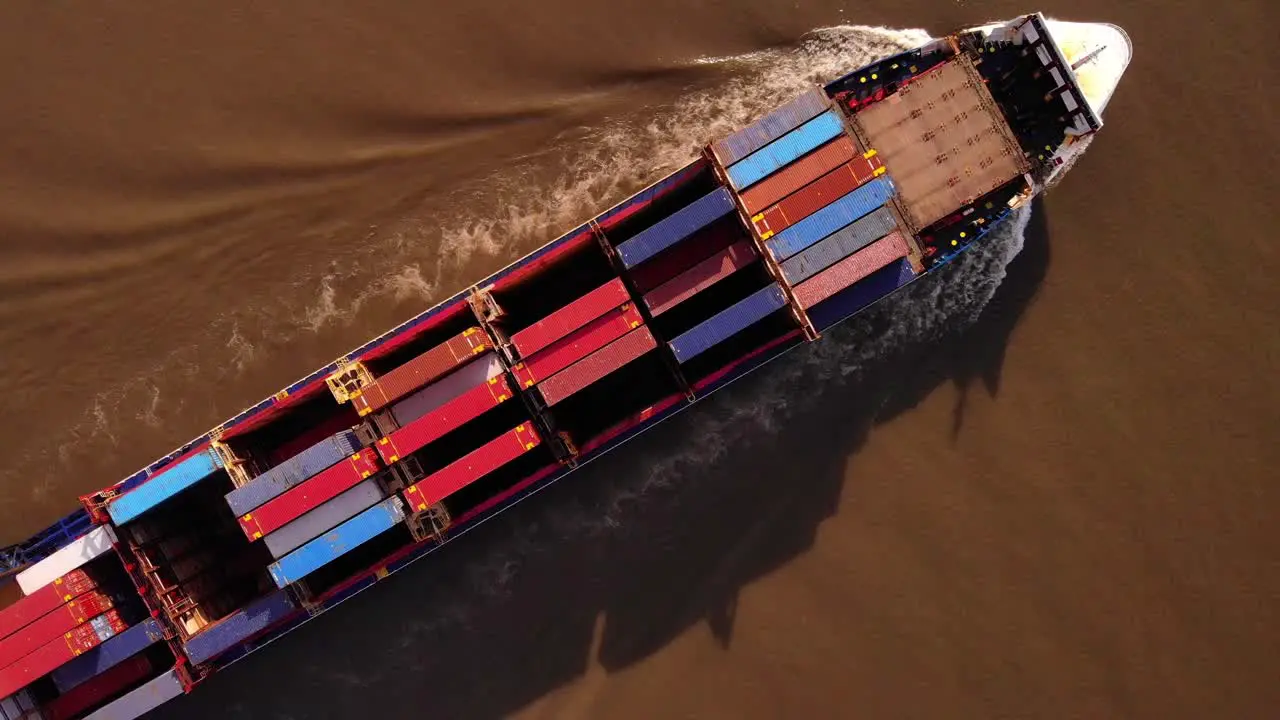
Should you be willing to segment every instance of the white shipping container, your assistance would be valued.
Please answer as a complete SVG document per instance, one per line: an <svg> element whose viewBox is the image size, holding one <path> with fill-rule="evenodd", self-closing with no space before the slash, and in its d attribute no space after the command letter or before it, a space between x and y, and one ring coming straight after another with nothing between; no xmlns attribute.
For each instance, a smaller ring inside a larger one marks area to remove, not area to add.
<svg viewBox="0 0 1280 720"><path fill-rule="evenodd" d="M265 536L264 542L274 557L278 559L309 541L386 498L378 482L371 477Z"/></svg>
<svg viewBox="0 0 1280 720"><path fill-rule="evenodd" d="M16 579L24 595L29 595L71 571L82 566L97 557L110 551L117 538L109 526L99 526L87 534L63 547L44 559L17 574Z"/></svg>

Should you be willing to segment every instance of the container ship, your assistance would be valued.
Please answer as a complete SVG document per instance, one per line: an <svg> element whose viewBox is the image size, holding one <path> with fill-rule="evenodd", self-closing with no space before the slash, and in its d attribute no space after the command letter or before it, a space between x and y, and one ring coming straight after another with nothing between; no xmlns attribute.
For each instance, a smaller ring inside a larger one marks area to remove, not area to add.
<svg viewBox="0 0 1280 720"><path fill-rule="evenodd" d="M268 644L745 374L941 267L985 236L1069 168L1102 125L1101 114L1131 55L1128 37L1114 25L1055 22L1036 14L956 32L809 89L735 133L713 142L686 166L501 270L267 398L116 484L80 498L80 508L30 539L0 552L0 569L22 597L0 610L0 719L132 718L193 689L210 675Z"/></svg>

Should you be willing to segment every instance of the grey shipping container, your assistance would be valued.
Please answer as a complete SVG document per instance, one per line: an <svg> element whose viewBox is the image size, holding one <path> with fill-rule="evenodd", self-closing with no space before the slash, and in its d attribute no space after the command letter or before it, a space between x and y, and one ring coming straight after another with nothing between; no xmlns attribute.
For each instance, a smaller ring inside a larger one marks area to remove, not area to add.
<svg viewBox="0 0 1280 720"><path fill-rule="evenodd" d="M376 480L370 478L345 491L267 535L263 540L272 556L278 559L328 530L386 498L385 494Z"/></svg>
<svg viewBox="0 0 1280 720"><path fill-rule="evenodd" d="M733 200L728 188L720 187L618 245L617 250L625 267L630 268L652 257L734 210Z"/></svg>
<svg viewBox="0 0 1280 720"><path fill-rule="evenodd" d="M387 531L404 520L405 512L402 501L397 497L391 497L351 518L270 565L268 571L279 588L284 588Z"/></svg>
<svg viewBox="0 0 1280 720"><path fill-rule="evenodd" d="M234 490L226 495L226 501L236 516L243 515L358 451L362 447L352 431L345 430L327 438L254 478L247 484Z"/></svg>
<svg viewBox="0 0 1280 720"><path fill-rule="evenodd" d="M774 312L786 306L787 302L785 294L777 283L773 283L740 301L673 339L669 344L678 361L684 363Z"/></svg>
<svg viewBox="0 0 1280 720"><path fill-rule="evenodd" d="M766 247L776 260L782 261L798 253L886 203L892 195L893 185L887 176L882 176L860 187L784 230L766 241Z"/></svg>
<svg viewBox="0 0 1280 720"><path fill-rule="evenodd" d="M145 621L125 630L98 646L88 651L53 671L50 676L60 693L64 693L105 671L152 645L164 640L164 628L157 619L150 618Z"/></svg>
<svg viewBox="0 0 1280 720"><path fill-rule="evenodd" d="M892 213L887 207L881 207L781 263L781 268L786 279L791 285L795 285L893 231L897 225Z"/></svg>
<svg viewBox="0 0 1280 720"><path fill-rule="evenodd" d="M170 670L120 697L89 715L85 716L84 720L134 720L168 701L181 695L185 692L176 670Z"/></svg>
<svg viewBox="0 0 1280 720"><path fill-rule="evenodd" d="M391 413L399 426L403 427L463 393L502 373L503 366L496 353L489 352L420 390L398 401L391 406Z"/></svg>
<svg viewBox="0 0 1280 720"><path fill-rule="evenodd" d="M815 328L820 331L839 323L910 282L916 276L908 260L904 258L883 267L847 288L807 310L808 315Z"/></svg>
<svg viewBox="0 0 1280 720"><path fill-rule="evenodd" d="M711 147L717 158L725 166L731 165L822 112L830 105L830 100L822 89L816 87L770 112L752 124L714 143Z"/></svg>
<svg viewBox="0 0 1280 720"><path fill-rule="evenodd" d="M191 638L184 644L187 655L193 664L200 664L212 659L289 616L297 607L286 591L276 591L210 626Z"/></svg>

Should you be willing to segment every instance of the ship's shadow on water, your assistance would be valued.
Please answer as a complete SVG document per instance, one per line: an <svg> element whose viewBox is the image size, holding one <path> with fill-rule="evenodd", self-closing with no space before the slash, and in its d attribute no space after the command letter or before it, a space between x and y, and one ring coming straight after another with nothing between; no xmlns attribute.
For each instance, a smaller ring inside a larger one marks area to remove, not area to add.
<svg viewBox="0 0 1280 720"><path fill-rule="evenodd" d="M816 397L773 423L766 419L716 452L715 439L694 436L739 421L754 394L802 359L784 358L700 407L686 412L437 554L413 566L270 647L215 675L199 692L165 706L155 717L174 718L384 717L483 718L505 716L579 678L625 669L701 623L732 653L737 597L745 586L808 551L822 522L836 513L850 456L859 451L873 427L912 407L946 382L961 388L955 431L964 421L963 396L978 386L995 394L1010 335L1038 291L1049 265L1049 241L1043 206L1035 206L1021 251L1008 266L1005 278L975 322L933 341L907 343L860 365L847 381L809 389ZM878 333L890 319L872 312L843 342L857 342L856 332ZM714 461L669 464L673 451L716 456ZM651 467L666 459L669 472L655 479ZM953 442L945 433L921 444ZM946 275L925 282L955 281Z"/></svg>

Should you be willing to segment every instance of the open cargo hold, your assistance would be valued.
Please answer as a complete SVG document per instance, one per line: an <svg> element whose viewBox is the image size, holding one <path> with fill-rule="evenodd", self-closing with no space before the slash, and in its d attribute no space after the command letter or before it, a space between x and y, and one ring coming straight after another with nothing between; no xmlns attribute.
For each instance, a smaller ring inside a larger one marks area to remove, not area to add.
<svg viewBox="0 0 1280 720"><path fill-rule="evenodd" d="M840 166L849 162L859 155L855 141L848 135L842 134L795 162L785 167L741 193L740 198L747 214L753 215L772 205Z"/></svg>
<svg viewBox="0 0 1280 720"><path fill-rule="evenodd" d="M235 515L242 516L300 483L334 465L357 452L361 446L354 432L350 430L344 430L313 445L301 453L259 475L240 487L236 488L226 495L226 501Z"/></svg>
<svg viewBox="0 0 1280 720"><path fill-rule="evenodd" d="M882 176L854 190L767 240L766 247L773 257L780 262L798 253L888 202L893 192L893 185L887 176Z"/></svg>
<svg viewBox="0 0 1280 720"><path fill-rule="evenodd" d="M118 539L110 526L99 526L16 575L16 581L24 594L28 596L34 595L37 591L111 550Z"/></svg>
<svg viewBox="0 0 1280 720"><path fill-rule="evenodd" d="M86 716L83 720L133 720L155 708L184 693L184 686L177 670L170 670Z"/></svg>
<svg viewBox="0 0 1280 720"><path fill-rule="evenodd" d="M407 425L467 391L503 373L505 368L498 354L494 352L488 352L465 364L456 370L393 404L389 410L398 428Z"/></svg>
<svg viewBox="0 0 1280 720"><path fill-rule="evenodd" d="M784 261L779 265L787 282L794 286L833 264L894 231L897 222L888 207L881 207Z"/></svg>
<svg viewBox="0 0 1280 720"><path fill-rule="evenodd" d="M526 422L512 429L427 477L404 491L412 511L423 511L537 446L542 442L531 422Z"/></svg>
<svg viewBox="0 0 1280 720"><path fill-rule="evenodd" d="M89 650L128 627L117 610L112 609L79 626L62 636L48 642L18 660L0 669L0 697L5 697L28 685L84 652Z"/></svg>
<svg viewBox="0 0 1280 720"><path fill-rule="evenodd" d="M748 126L713 143L710 148L722 165L730 165L773 141L828 108L831 101L821 88L814 87L805 93L768 113Z"/></svg>
<svg viewBox="0 0 1280 720"><path fill-rule="evenodd" d="M387 464L394 463L474 419L514 396L507 377L499 375L464 393L410 424L377 441L376 450Z"/></svg>
<svg viewBox="0 0 1280 720"><path fill-rule="evenodd" d="M108 511L115 525L126 524L222 469L222 460L211 450L205 449L161 470L141 485L112 500L108 506Z"/></svg>
<svg viewBox="0 0 1280 720"><path fill-rule="evenodd" d="M13 604L0 610L0 641L62 606L73 599L98 587L97 581L81 569L75 569L57 578L31 595L23 597Z"/></svg>
<svg viewBox="0 0 1280 720"><path fill-rule="evenodd" d="M250 540L255 540L282 527L286 524L333 498L379 471L382 466L375 451L371 448L364 448L352 456L337 463L239 518L240 527Z"/></svg>
<svg viewBox="0 0 1280 720"><path fill-rule="evenodd" d="M571 364L615 340L643 323L643 318L635 304L627 303L610 311L586 324L512 368L512 372L519 387L528 388L558 372Z"/></svg>
<svg viewBox="0 0 1280 720"><path fill-rule="evenodd" d="M546 406L553 406L655 348L657 344L649 329L642 326L569 366L536 386L538 392Z"/></svg>
<svg viewBox="0 0 1280 720"><path fill-rule="evenodd" d="M0 668L12 663L49 641L59 637L113 607L113 602L110 596L98 591L91 591L73 599L0 641Z"/></svg>
<svg viewBox="0 0 1280 720"><path fill-rule="evenodd" d="M108 700L149 677L155 671L150 658L145 655L138 655L118 664L101 674L80 685L72 691L63 693L42 707L43 720L69 720Z"/></svg>
<svg viewBox="0 0 1280 720"><path fill-rule="evenodd" d="M794 287L794 294L798 303L805 308L811 307L896 260L908 256L908 247L900 231L895 231Z"/></svg>
<svg viewBox="0 0 1280 720"><path fill-rule="evenodd" d="M277 587L282 588L301 579L403 521L404 517L403 503L393 496L349 519L321 536L305 544L271 565L268 569Z"/></svg>
<svg viewBox="0 0 1280 720"><path fill-rule="evenodd" d="M883 168L876 169L868 159L859 158L835 169L796 192L751 218L755 232L764 240L784 230L865 184L878 174L884 174Z"/></svg>
<svg viewBox="0 0 1280 720"><path fill-rule="evenodd" d="M909 259L903 258L884 267L807 310L810 320L820 332L844 320L913 280L916 276Z"/></svg>
<svg viewBox="0 0 1280 720"><path fill-rule="evenodd" d="M618 244L616 249L624 267L631 268L649 259L735 210L732 194L727 188L718 187L711 192L659 221L627 240Z"/></svg>
<svg viewBox="0 0 1280 720"><path fill-rule="evenodd" d="M775 283L759 290L718 313L707 320L668 342L678 362L684 363L703 352L787 305L787 299L781 287Z"/></svg>
<svg viewBox="0 0 1280 720"><path fill-rule="evenodd" d="M733 187L741 192L843 133L844 129L838 110L828 110L739 161L727 167L726 172Z"/></svg>
<svg viewBox="0 0 1280 720"><path fill-rule="evenodd" d="M613 278L511 336L511 341L522 357L527 358L593 320L631 300L625 285L620 278Z"/></svg>
<svg viewBox="0 0 1280 720"><path fill-rule="evenodd" d="M121 632L52 672L50 677L60 693L65 693L95 677L165 639L165 630L158 619L150 618Z"/></svg>
<svg viewBox="0 0 1280 720"><path fill-rule="evenodd" d="M714 222L673 246L626 272L636 290L641 294L651 291L701 261L733 244L749 237L736 212Z"/></svg>
<svg viewBox="0 0 1280 720"><path fill-rule="evenodd" d="M472 327L400 366L376 378L373 383L360 389L358 395L353 395L352 402L361 417L380 409L447 373L477 355L491 348L489 338L479 327Z"/></svg>
<svg viewBox="0 0 1280 720"><path fill-rule="evenodd" d="M758 257L752 244L746 239L732 245L693 266L649 292L643 298L652 315L656 317L703 290L756 261Z"/></svg>
<svg viewBox="0 0 1280 720"><path fill-rule="evenodd" d="M193 664L204 664L292 615L299 608L286 591L278 590L233 613L188 639L184 644L186 655Z"/></svg>
<svg viewBox="0 0 1280 720"><path fill-rule="evenodd" d="M278 559L338 524L386 498L387 494L375 479L367 479L267 535L263 541L274 559Z"/></svg>

